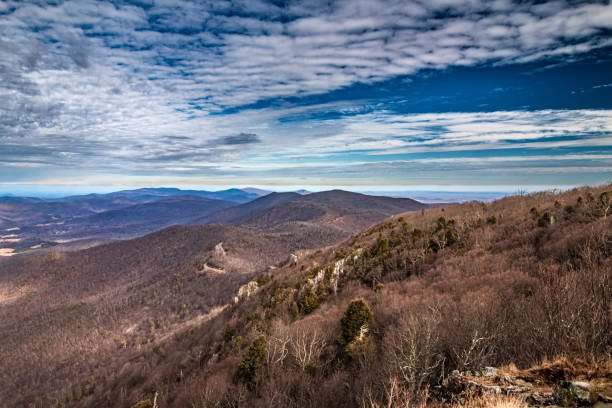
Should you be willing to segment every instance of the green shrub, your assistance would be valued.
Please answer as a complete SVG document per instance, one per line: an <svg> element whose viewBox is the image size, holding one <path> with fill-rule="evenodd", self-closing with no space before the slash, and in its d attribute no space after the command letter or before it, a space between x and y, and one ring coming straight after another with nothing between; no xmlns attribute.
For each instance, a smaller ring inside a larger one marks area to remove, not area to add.
<svg viewBox="0 0 612 408"><path fill-rule="evenodd" d="M418 228L414 228L411 234L414 241L415 240L423 237L423 232L422 230Z"/></svg>
<svg viewBox="0 0 612 408"><path fill-rule="evenodd" d="M341 248L334 252L334 258L335 260L339 260L346 257L348 254L346 249L345 248Z"/></svg>
<svg viewBox="0 0 612 408"><path fill-rule="evenodd" d="M151 408L153 407L152 403L150 399L148 399L140 401L133 405L132 406L131 408Z"/></svg>
<svg viewBox="0 0 612 408"><path fill-rule="evenodd" d="M319 299L317 293L313 292L311 287L307 286L304 290L304 292L299 302L299 308L302 313L308 314L315 310L319 305Z"/></svg>
<svg viewBox="0 0 612 408"><path fill-rule="evenodd" d="M253 389L255 385L257 374L267 362L267 341L265 336L261 336L256 339L253 342L249 347L238 366L238 369L236 375L236 379L240 382L246 385L249 389Z"/></svg>
<svg viewBox="0 0 612 408"><path fill-rule="evenodd" d="M235 332L234 330L229 323L227 323L223 334L223 342L227 344L229 344L232 339L234 336Z"/></svg>
<svg viewBox="0 0 612 408"><path fill-rule="evenodd" d="M428 250L434 253L437 253L441 248L440 244L438 241L434 239L430 239L429 243L428 244Z"/></svg>
<svg viewBox="0 0 612 408"><path fill-rule="evenodd" d="M341 332L340 343L345 346L355 341L360 335L363 327L367 328L372 323L373 315L367 302L364 299L360 298L351 301L341 320Z"/></svg>
<svg viewBox="0 0 612 408"><path fill-rule="evenodd" d="M612 192L607 191L602 193L601 193L599 197L599 205L602 218L606 218L609 212L612 205Z"/></svg>
<svg viewBox="0 0 612 408"><path fill-rule="evenodd" d="M298 315L299 312L297 304L294 302L290 305L289 312L293 319L295 319Z"/></svg>
<svg viewBox="0 0 612 408"><path fill-rule="evenodd" d="M377 241L374 246L370 249L370 253L372 257L377 257L384 258L390 256L389 242L387 238L383 237L379 237Z"/></svg>
<svg viewBox="0 0 612 408"><path fill-rule="evenodd" d="M231 348L232 353L236 353L240 350L243 341L242 336L236 336L234 339L232 346L232 350Z"/></svg>
<svg viewBox="0 0 612 408"><path fill-rule="evenodd" d="M272 280L272 276L269 274L262 274L262 275L258 277L256 281L258 285L258 287L261 287L268 283Z"/></svg>
<svg viewBox="0 0 612 408"><path fill-rule="evenodd" d="M447 222L446 218L442 216L437 221L436 231L439 231L445 229L447 226Z"/></svg>
<svg viewBox="0 0 612 408"><path fill-rule="evenodd" d="M541 227L545 227L553 224L554 222L554 218L550 211L545 211L539 220L537 224Z"/></svg>
<svg viewBox="0 0 612 408"><path fill-rule="evenodd" d="M181 303L180 308L178 313L178 317L181 319L183 319L189 315L189 311L187 306L185 303Z"/></svg>
<svg viewBox="0 0 612 408"><path fill-rule="evenodd" d="M447 245L451 245L455 244L458 240L458 236L455 230L453 229L448 229L445 234L446 244Z"/></svg>

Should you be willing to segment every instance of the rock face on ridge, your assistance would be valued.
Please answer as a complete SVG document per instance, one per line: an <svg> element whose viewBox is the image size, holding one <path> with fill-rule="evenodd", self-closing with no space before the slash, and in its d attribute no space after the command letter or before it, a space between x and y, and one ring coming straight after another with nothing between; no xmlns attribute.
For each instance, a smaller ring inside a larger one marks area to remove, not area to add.
<svg viewBox="0 0 612 408"><path fill-rule="evenodd" d="M249 298L252 294L256 292L259 286L257 282L255 281L251 281L246 284L241 286L238 291L236 296L234 298L234 303L238 303L240 300Z"/></svg>
<svg viewBox="0 0 612 408"><path fill-rule="evenodd" d="M570 379L565 377L584 377L584 375L572 375L560 369L566 362L561 360L551 364L547 367L557 371L551 376L541 374L542 370L538 368L521 371L517 370L489 367L475 373L454 371L434 393L443 399L460 403L472 396L476 395L497 394L515 396L526 402L529 406L540 407L587 407L612 408L612 385L606 375L601 376L595 373L587 381L583 378L579 381L574 378Z"/></svg>

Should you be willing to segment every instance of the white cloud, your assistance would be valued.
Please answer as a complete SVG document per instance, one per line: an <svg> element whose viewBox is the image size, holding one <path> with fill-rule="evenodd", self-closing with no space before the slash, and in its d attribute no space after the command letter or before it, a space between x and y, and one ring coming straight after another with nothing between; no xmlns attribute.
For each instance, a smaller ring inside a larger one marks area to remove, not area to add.
<svg viewBox="0 0 612 408"><path fill-rule="evenodd" d="M356 107L340 103L293 108L280 107L244 111L233 115L215 115L222 106L237 106L269 98L324 93L360 82L369 83L430 68L440 69L455 65L527 61L565 53L571 55L611 44L602 31L612 29L612 7L609 3L575 4L552 2L536 6L508 1L430 1L372 0L311 3L295 1L283 9L265 2L195 2L183 0L150 1L150 7L90 0L53 3L12 1L0 2L0 94L0 165L36 168L46 165L61 171L85 167L94 172L174 172L237 168L266 170L254 160L271 161L275 155L321 157L351 150L364 150L369 156L455 150L610 145L611 111L557 111L454 114L395 115L379 111L334 120L279 123L279 118L332 109L347 111ZM215 141L242 133L255 134L262 142L246 145L214 145ZM579 141L552 139L569 134L583 135ZM430 130L431 125L444 128L444 132ZM312 162L305 167L321 168Z"/></svg>

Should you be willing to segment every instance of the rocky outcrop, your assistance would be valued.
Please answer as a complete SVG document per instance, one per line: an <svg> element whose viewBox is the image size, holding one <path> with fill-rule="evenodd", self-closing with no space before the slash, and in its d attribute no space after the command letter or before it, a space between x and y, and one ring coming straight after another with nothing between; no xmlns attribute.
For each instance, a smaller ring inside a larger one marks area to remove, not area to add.
<svg viewBox="0 0 612 408"><path fill-rule="evenodd" d="M226 255L226 252L223 246L223 244L224 243L220 242L214 246L214 255L218 256L222 256L221 257Z"/></svg>
<svg viewBox="0 0 612 408"><path fill-rule="evenodd" d="M289 257L287 261L287 265L290 266L292 266L297 265L298 261L299 260L297 255L292 253Z"/></svg>
<svg viewBox="0 0 612 408"><path fill-rule="evenodd" d="M363 249L359 248L353 254L339 260L330 265L325 268L319 270L316 275L311 278L307 281L307 284L314 287L325 279L327 274L329 281L329 285L335 294L337 292L339 280L341 276L345 271L344 267L349 260L356 261Z"/></svg>
<svg viewBox="0 0 612 408"><path fill-rule="evenodd" d="M590 384L586 382L572 381L564 381L557 386L553 392L552 396L556 404L563 406L591 406L598 402L600 397L596 389Z"/></svg>
<svg viewBox="0 0 612 408"><path fill-rule="evenodd" d="M237 295L234 298L234 303L238 303L240 300L249 298L250 296L256 292L259 286L257 282L255 281L251 281L246 284L241 286L238 291Z"/></svg>
<svg viewBox="0 0 612 408"><path fill-rule="evenodd" d="M311 286L309 287L314 287L325 279L326 269L320 269L315 276L314 276L307 281L307 285Z"/></svg>
<svg viewBox="0 0 612 408"><path fill-rule="evenodd" d="M491 367L487 367L477 373L453 371L451 374L435 392L440 399L461 404L474 395L497 394L517 396L531 406L538 407L583 407L612 408L612 399L602 393L602 390L586 381L560 381L552 387L544 381L531 382L517 376L505 374L498 369Z"/></svg>

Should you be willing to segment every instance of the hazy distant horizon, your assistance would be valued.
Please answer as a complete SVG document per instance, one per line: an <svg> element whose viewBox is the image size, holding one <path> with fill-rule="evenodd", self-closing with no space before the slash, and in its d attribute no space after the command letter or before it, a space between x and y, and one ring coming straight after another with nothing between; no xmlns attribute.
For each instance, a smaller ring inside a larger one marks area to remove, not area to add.
<svg viewBox="0 0 612 408"><path fill-rule="evenodd" d="M39 198L54 199L77 195L96 194L103 194L125 190L131 190L143 188L177 188L183 190L219 191L234 188L242 189L251 187L274 192L281 192L305 190L314 192L338 189L365 194L409 198L426 203L443 202L460 202L476 200L483 201L488 201L514 194L553 190L566 190L579 186L569 185L541 186L528 185L524 186L512 186L508 185L490 186L485 185L477 186L459 185L455 186L435 185L407 186L329 186L307 185L276 186L266 185L166 185L151 186L135 185L56 185L34 184L0 184L0 197L5 196L35 197Z"/></svg>

